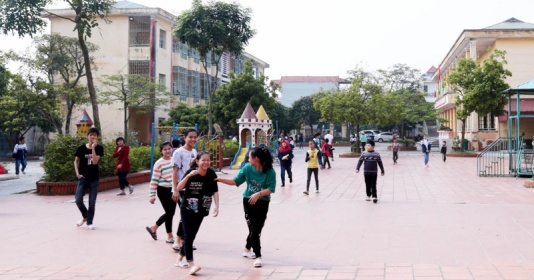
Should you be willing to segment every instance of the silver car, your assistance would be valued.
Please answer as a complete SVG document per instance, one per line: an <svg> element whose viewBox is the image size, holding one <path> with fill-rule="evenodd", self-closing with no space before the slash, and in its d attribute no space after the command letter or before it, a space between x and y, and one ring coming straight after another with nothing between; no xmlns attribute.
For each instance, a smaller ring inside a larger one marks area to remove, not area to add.
<svg viewBox="0 0 534 280"><path fill-rule="evenodd" d="M382 132L375 136L375 140L376 138L378 142L385 142L383 141L389 142L393 140L393 133L391 132Z"/></svg>

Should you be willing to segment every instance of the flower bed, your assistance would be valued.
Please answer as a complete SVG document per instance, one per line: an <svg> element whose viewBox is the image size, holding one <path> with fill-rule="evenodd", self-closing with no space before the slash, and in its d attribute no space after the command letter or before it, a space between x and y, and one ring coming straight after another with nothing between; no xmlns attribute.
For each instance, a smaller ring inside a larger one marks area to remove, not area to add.
<svg viewBox="0 0 534 280"><path fill-rule="evenodd" d="M37 194L44 195L74 195L77 185L77 181L69 182L52 182L40 181L36 183L36 188ZM101 178L99 182L99 192L114 189L119 188L118 175L113 177ZM132 184L138 184L148 182L150 181L150 171L144 171L136 173L128 174L127 180Z"/></svg>

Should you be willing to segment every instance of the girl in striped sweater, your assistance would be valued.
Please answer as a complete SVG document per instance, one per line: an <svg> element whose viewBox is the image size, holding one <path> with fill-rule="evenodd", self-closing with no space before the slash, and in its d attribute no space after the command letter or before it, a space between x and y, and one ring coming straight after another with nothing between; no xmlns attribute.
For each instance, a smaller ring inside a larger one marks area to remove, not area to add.
<svg viewBox="0 0 534 280"><path fill-rule="evenodd" d="M155 204L156 194L160 200L165 212L156 222L153 226L149 227L147 225L146 229L154 240L157 240L156 230L165 222L166 231L168 236L166 243L173 243L172 223L176 208L176 203L172 198L172 172L173 172L171 159L172 151L172 146L170 142L165 142L160 145L162 156L154 165L149 190L149 201L151 204Z"/></svg>

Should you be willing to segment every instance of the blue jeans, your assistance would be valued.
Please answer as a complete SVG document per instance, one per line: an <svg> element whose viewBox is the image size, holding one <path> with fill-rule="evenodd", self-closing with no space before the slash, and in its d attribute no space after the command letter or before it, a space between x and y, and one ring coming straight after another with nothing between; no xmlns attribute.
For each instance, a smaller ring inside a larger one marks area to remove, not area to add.
<svg viewBox="0 0 534 280"><path fill-rule="evenodd" d="M26 168L27 164L27 160L25 159L16 159L16 163L15 161L16 167L16 175L19 175L19 170L21 164L22 166L22 171L23 173Z"/></svg>
<svg viewBox="0 0 534 280"><path fill-rule="evenodd" d="M95 207L98 190L99 181L97 179L90 181L84 178L78 180L77 188L75 194L75 202L83 217L83 218L87 220L87 225L92 225L95 212ZM83 201L83 198L88 188L89 192L89 209L87 209Z"/></svg>
<svg viewBox="0 0 534 280"><path fill-rule="evenodd" d="M425 166L428 164L429 158L429 153L425 153L427 152L423 153Z"/></svg>
<svg viewBox="0 0 534 280"><path fill-rule="evenodd" d="M285 175L286 171L287 171L290 181L292 181L292 174L291 165L286 165L282 164L280 165L281 169L281 175L282 185L285 185Z"/></svg>

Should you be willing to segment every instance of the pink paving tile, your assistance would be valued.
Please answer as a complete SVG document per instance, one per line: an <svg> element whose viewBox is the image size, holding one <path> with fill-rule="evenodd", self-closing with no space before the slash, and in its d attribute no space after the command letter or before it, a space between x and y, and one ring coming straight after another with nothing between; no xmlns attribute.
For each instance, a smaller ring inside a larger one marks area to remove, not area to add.
<svg viewBox="0 0 534 280"><path fill-rule="evenodd" d="M274 272L273 275L272 273L268 279L298 279L299 277L299 273L297 272Z"/></svg>
<svg viewBox="0 0 534 280"><path fill-rule="evenodd" d="M473 279L472 275L469 273L452 272L446 273L444 271L443 275L443 279L450 280L464 280Z"/></svg>
<svg viewBox="0 0 534 280"><path fill-rule="evenodd" d="M434 277L436 276L428 277L416 277L418 276L414 277L414 280L442 280L445 278L439 277Z"/></svg>
<svg viewBox="0 0 534 280"><path fill-rule="evenodd" d="M357 276L381 276L385 275L385 273L384 269L379 269L363 268L359 268L357 272Z"/></svg>
<svg viewBox="0 0 534 280"><path fill-rule="evenodd" d="M389 280L413 280L414 276L413 274L403 273L386 273L384 279Z"/></svg>
<svg viewBox="0 0 534 280"><path fill-rule="evenodd" d="M354 279L355 277L355 273L347 272L331 272L327 275L326 279L331 280L343 280Z"/></svg>
<svg viewBox="0 0 534 280"><path fill-rule="evenodd" d="M330 270L330 272L350 273L354 273L357 271L358 267L359 266L332 266Z"/></svg>
<svg viewBox="0 0 534 280"><path fill-rule="evenodd" d="M471 273L475 278L482 277L499 277L502 275L495 269L470 269Z"/></svg>
<svg viewBox="0 0 534 280"><path fill-rule="evenodd" d="M441 269L437 268L438 269L432 269L428 268L430 269L414 269L414 273L415 277L442 277L442 273Z"/></svg>
<svg viewBox="0 0 534 280"><path fill-rule="evenodd" d="M300 272L300 276L326 276L328 274L329 270L303 270Z"/></svg>

